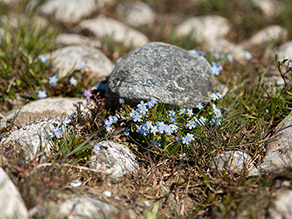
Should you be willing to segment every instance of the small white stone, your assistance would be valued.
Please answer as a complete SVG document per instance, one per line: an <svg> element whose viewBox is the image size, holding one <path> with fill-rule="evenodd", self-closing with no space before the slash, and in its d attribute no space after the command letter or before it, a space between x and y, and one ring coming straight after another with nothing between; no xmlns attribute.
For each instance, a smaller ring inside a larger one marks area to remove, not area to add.
<svg viewBox="0 0 292 219"><path fill-rule="evenodd" d="M184 21L178 26L177 31L177 36L180 37L186 37L190 35L194 39L200 42L206 43L215 38L222 37L224 37L230 30L230 25L227 19L220 16L214 15L209 15L207 16L201 16L190 18Z"/></svg>
<svg viewBox="0 0 292 219"><path fill-rule="evenodd" d="M117 12L122 15L121 16L123 21L130 25L135 26L145 25L153 23L155 18L155 14L149 5L143 2L137 1L136 2L128 3L123 3L119 4L117 8Z"/></svg>
<svg viewBox="0 0 292 219"><path fill-rule="evenodd" d="M98 144L100 144L104 147L108 148L105 150L94 151L96 155L94 155L90 158L90 162L89 164L91 168L95 168L95 169L103 171L106 174L113 178L119 177L124 175L125 173L130 172L135 170L139 167L137 162L136 160L136 156L131 152L129 148L122 144L116 143L112 141L103 141Z"/></svg>
<svg viewBox="0 0 292 219"><path fill-rule="evenodd" d="M103 218L108 214L112 212L117 212L117 210L111 206L105 203L87 196L74 196L76 197L72 197L59 205L58 204L59 212L65 216L64 218L72 219L83 218Z"/></svg>
<svg viewBox="0 0 292 219"><path fill-rule="evenodd" d="M57 119L53 119L45 118L32 123L31 123L19 129L11 131L8 136L8 137L1 139L0 144L0 145L4 145L10 143L16 143L22 146L22 150L23 149L27 159L32 159L36 155L41 152L45 152L46 155L50 153L50 149L49 145L50 141L49 134L56 126L60 125L60 123Z"/></svg>
<svg viewBox="0 0 292 219"><path fill-rule="evenodd" d="M141 46L147 43L148 42L148 38L143 34L138 31L133 29L118 21L110 18L107 18L103 16L99 16L99 17L92 19L82 21L80 24L81 29L86 30L88 30L92 32L99 38L111 37L111 39L117 42L123 43L124 45L129 47L131 46L136 47Z"/></svg>
<svg viewBox="0 0 292 219"><path fill-rule="evenodd" d="M275 56L275 54L278 54L278 60L280 61L285 59L289 59L292 60L292 41L288 41L286 42L277 48L276 52L272 55L272 58L276 57Z"/></svg>
<svg viewBox="0 0 292 219"><path fill-rule="evenodd" d="M57 20L64 23L69 23L69 24L78 22L79 21L84 17L88 16L89 15L96 10L97 6L96 1L94 0L69 0L71 1L63 0L47 0L40 8L41 12L48 15L53 15L55 18Z"/></svg>
<svg viewBox="0 0 292 219"><path fill-rule="evenodd" d="M23 123L30 123L45 117L55 118L63 114L69 115L78 109L73 105L79 105L80 102L81 111L82 109L83 111L86 104L86 99L77 98L55 97L51 98L41 99L33 101L25 105L19 109L6 115L6 119L12 119L16 114L18 115L15 120L16 124ZM6 122L1 120L0 119L1 126L6 126Z"/></svg>
<svg viewBox="0 0 292 219"><path fill-rule="evenodd" d="M243 152L239 151L228 151L223 153L222 153L215 157L214 160L210 163L210 167L213 169L222 171L226 169L226 170L237 173L241 173L243 170L247 170L248 172L253 169L254 169L254 165L252 163L252 158L247 154ZM253 170L253 174L254 172L256 170Z"/></svg>
<svg viewBox="0 0 292 219"><path fill-rule="evenodd" d="M147 207L150 207L150 205L149 201L144 201L144 205Z"/></svg>
<svg viewBox="0 0 292 219"><path fill-rule="evenodd" d="M279 41L287 39L288 33L288 31L280 26L278 25L271 25L273 26L269 26L261 30L256 33L245 43L244 44L245 47L250 47L266 43L275 42L279 42Z"/></svg>
<svg viewBox="0 0 292 219"><path fill-rule="evenodd" d="M58 78L63 77L70 73L74 70L78 70L83 69L90 79L100 81L105 80L109 76L112 71L114 67L113 63L102 53L99 49L87 46L81 45L71 45L73 46L68 46L57 50L50 54L52 61L53 70L58 72ZM85 66L80 67L78 64L80 62L84 62Z"/></svg>
<svg viewBox="0 0 292 219"><path fill-rule="evenodd" d="M277 192L276 197L272 206L268 210L270 218L278 219L286 219L291 218L292 212L291 204L292 202L292 191L290 190L284 190L284 189Z"/></svg>
<svg viewBox="0 0 292 219"><path fill-rule="evenodd" d="M82 182L79 180L72 180L70 184L72 187L78 187L82 185Z"/></svg>
<svg viewBox="0 0 292 219"><path fill-rule="evenodd" d="M112 193L109 191L104 191L104 195L107 197L111 197Z"/></svg>
<svg viewBox="0 0 292 219"><path fill-rule="evenodd" d="M25 219L29 218L29 215L21 196L19 192L4 170L0 167L0 218L5 218L9 219L10 218L18 218Z"/></svg>

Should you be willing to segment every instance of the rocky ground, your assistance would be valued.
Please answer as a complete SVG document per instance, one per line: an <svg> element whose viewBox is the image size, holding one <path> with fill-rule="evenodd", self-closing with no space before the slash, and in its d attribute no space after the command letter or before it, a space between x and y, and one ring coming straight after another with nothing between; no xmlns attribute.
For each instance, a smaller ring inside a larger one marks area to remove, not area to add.
<svg viewBox="0 0 292 219"><path fill-rule="evenodd" d="M30 0L1 0L0 8L0 218L292 218L291 143L291 107L292 95L291 72L292 48L292 3L287 0L276 1L272 0L186 0L182 1L166 0L123 1L107 0Z"/></svg>

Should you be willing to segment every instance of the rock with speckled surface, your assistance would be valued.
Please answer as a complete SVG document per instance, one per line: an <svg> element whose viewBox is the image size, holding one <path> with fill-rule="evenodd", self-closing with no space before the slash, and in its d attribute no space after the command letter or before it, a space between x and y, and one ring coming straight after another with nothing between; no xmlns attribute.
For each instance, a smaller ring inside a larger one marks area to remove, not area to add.
<svg viewBox="0 0 292 219"><path fill-rule="evenodd" d="M154 98L168 106L177 106L194 108L198 102L207 102L211 99L209 97L214 89L214 80L209 63L205 58L173 45L159 42L153 42L133 50L121 59L114 69L109 78L108 83L108 87L106 95L106 105L108 108L115 109L119 106L119 98L124 98L127 104L135 105L142 100L146 101Z"/></svg>

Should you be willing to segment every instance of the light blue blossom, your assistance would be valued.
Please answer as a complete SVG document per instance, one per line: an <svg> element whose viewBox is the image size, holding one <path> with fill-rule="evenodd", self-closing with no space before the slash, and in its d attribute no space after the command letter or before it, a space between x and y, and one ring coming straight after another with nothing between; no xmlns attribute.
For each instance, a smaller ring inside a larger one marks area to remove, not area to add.
<svg viewBox="0 0 292 219"><path fill-rule="evenodd" d="M150 132L155 136L158 131L158 130L157 126L151 126L151 131Z"/></svg>
<svg viewBox="0 0 292 219"><path fill-rule="evenodd" d="M53 135L57 138L59 139L63 134L61 128L56 128L52 130Z"/></svg>
<svg viewBox="0 0 292 219"><path fill-rule="evenodd" d="M197 52L199 55L204 57L205 56L205 52L203 51L198 50Z"/></svg>
<svg viewBox="0 0 292 219"><path fill-rule="evenodd" d="M121 57L116 60L116 64L117 64L121 61L122 57Z"/></svg>
<svg viewBox="0 0 292 219"><path fill-rule="evenodd" d="M169 112L168 112L170 117L175 116L175 112L173 110L169 110Z"/></svg>
<svg viewBox="0 0 292 219"><path fill-rule="evenodd" d="M142 132L141 132L144 136L148 136L146 135L150 132L147 126L146 125L145 123L142 127Z"/></svg>
<svg viewBox="0 0 292 219"><path fill-rule="evenodd" d="M213 92L210 96L213 101L214 101L218 99L219 99L217 95L214 93Z"/></svg>
<svg viewBox="0 0 292 219"><path fill-rule="evenodd" d="M213 102L211 105L214 111L215 109L216 111L217 107Z"/></svg>
<svg viewBox="0 0 292 219"><path fill-rule="evenodd" d="M171 124L169 125L173 132L176 132L178 128L178 126L174 124Z"/></svg>
<svg viewBox="0 0 292 219"><path fill-rule="evenodd" d="M136 113L137 113L137 111L133 109L129 115L131 118L134 118Z"/></svg>
<svg viewBox="0 0 292 219"><path fill-rule="evenodd" d="M227 58L229 62L233 62L233 58L232 55L228 54L227 57Z"/></svg>
<svg viewBox="0 0 292 219"><path fill-rule="evenodd" d="M47 97L47 95L45 91L39 90L38 93L38 98L43 98Z"/></svg>
<svg viewBox="0 0 292 219"><path fill-rule="evenodd" d="M93 150L95 151L99 151L101 149L101 145L102 144L99 143L95 144Z"/></svg>
<svg viewBox="0 0 292 219"><path fill-rule="evenodd" d="M191 109L187 109L187 114L190 118L193 114L193 110Z"/></svg>
<svg viewBox="0 0 292 219"><path fill-rule="evenodd" d="M189 50L190 53L195 54L197 53L197 50L195 49L191 49L193 50Z"/></svg>
<svg viewBox="0 0 292 219"><path fill-rule="evenodd" d="M183 109L180 109L180 113L179 114L181 115L186 113L186 109L185 108L181 108Z"/></svg>
<svg viewBox="0 0 292 219"><path fill-rule="evenodd" d="M187 145L194 140L194 135L189 133L186 133L188 134L184 137L182 137L182 143Z"/></svg>
<svg viewBox="0 0 292 219"><path fill-rule="evenodd" d="M196 122L192 120L190 120L189 122L188 120L187 127L191 130L193 128L195 128L196 124Z"/></svg>
<svg viewBox="0 0 292 219"><path fill-rule="evenodd" d="M251 53L247 52L249 51L244 51L244 55L246 59L250 60L252 57Z"/></svg>
<svg viewBox="0 0 292 219"><path fill-rule="evenodd" d="M189 142L189 139L186 135L185 137L182 137L182 143L187 145L191 142Z"/></svg>
<svg viewBox="0 0 292 219"><path fill-rule="evenodd" d="M71 77L70 80L70 84L76 86L77 84L77 80L73 77Z"/></svg>
<svg viewBox="0 0 292 219"><path fill-rule="evenodd" d="M174 117L170 117L170 120L173 122L177 121L176 120L176 118Z"/></svg>
<svg viewBox="0 0 292 219"><path fill-rule="evenodd" d="M194 139L194 135L189 133L188 132L186 136L189 140L189 142L193 141Z"/></svg>
<svg viewBox="0 0 292 219"><path fill-rule="evenodd" d="M130 129L128 128L127 127L124 131L124 135L129 136L130 134Z"/></svg>
<svg viewBox="0 0 292 219"><path fill-rule="evenodd" d="M118 116L116 115L114 116L113 117L114 122L115 124L118 120Z"/></svg>
<svg viewBox="0 0 292 219"><path fill-rule="evenodd" d="M139 126L137 126L137 128L136 132L141 133L142 133L142 130L143 126L141 125Z"/></svg>
<svg viewBox="0 0 292 219"><path fill-rule="evenodd" d="M216 123L216 117L214 117L208 122L213 125Z"/></svg>
<svg viewBox="0 0 292 219"><path fill-rule="evenodd" d="M179 159L181 159L185 157L186 155L186 153L183 153L179 155Z"/></svg>
<svg viewBox="0 0 292 219"><path fill-rule="evenodd" d="M164 132L169 135L170 135L174 132L173 131L170 125L165 125L164 128Z"/></svg>
<svg viewBox="0 0 292 219"><path fill-rule="evenodd" d="M147 106L139 108L139 112L144 115L148 112L148 109L145 107Z"/></svg>
<svg viewBox="0 0 292 219"><path fill-rule="evenodd" d="M55 86L58 80L58 78L54 75L49 78L49 82L51 86Z"/></svg>
<svg viewBox="0 0 292 219"><path fill-rule="evenodd" d="M78 64L78 67L82 68L86 66L86 63L83 59L82 61L78 61L77 66Z"/></svg>
<svg viewBox="0 0 292 219"><path fill-rule="evenodd" d="M109 132L113 129L112 128L111 126L106 126L106 131Z"/></svg>
<svg viewBox="0 0 292 219"><path fill-rule="evenodd" d="M202 116L201 116L198 123L201 125L204 125L207 119Z"/></svg>
<svg viewBox="0 0 292 219"><path fill-rule="evenodd" d="M63 123L63 124L67 126L71 121L72 120L64 115L62 115L58 117L58 120Z"/></svg>
<svg viewBox="0 0 292 219"><path fill-rule="evenodd" d="M147 104L145 103L143 102L145 101L140 101L140 102L137 106L139 109L144 108L146 108Z"/></svg>
<svg viewBox="0 0 292 219"><path fill-rule="evenodd" d="M218 91L216 94L218 98L219 99L223 99L223 97Z"/></svg>
<svg viewBox="0 0 292 219"><path fill-rule="evenodd" d="M218 117L215 124L218 126L221 125L222 119L218 119Z"/></svg>
<svg viewBox="0 0 292 219"><path fill-rule="evenodd" d="M39 55L38 58L40 59L42 63L46 63L48 60L46 56L44 55Z"/></svg>
<svg viewBox="0 0 292 219"><path fill-rule="evenodd" d="M204 106L202 103L199 103L195 106L200 110L202 110Z"/></svg>
<svg viewBox="0 0 292 219"><path fill-rule="evenodd" d="M134 122L141 122L142 115L140 115L137 111L136 114L134 116Z"/></svg>
<svg viewBox="0 0 292 219"><path fill-rule="evenodd" d="M148 130L153 126L151 121L147 121L145 124L146 129Z"/></svg>
<svg viewBox="0 0 292 219"><path fill-rule="evenodd" d="M156 105L157 104L157 100L153 99L151 99L151 100L147 102L147 104L149 108L150 109Z"/></svg>
<svg viewBox="0 0 292 219"><path fill-rule="evenodd" d="M123 98L119 98L119 102L120 104L124 104L125 102Z"/></svg>
<svg viewBox="0 0 292 219"><path fill-rule="evenodd" d="M164 130L164 122L156 122L156 125L160 134L163 134Z"/></svg>
<svg viewBox="0 0 292 219"><path fill-rule="evenodd" d="M212 62L211 67L212 74L218 76L219 75L221 70L223 69L220 63L217 63L217 64L214 62Z"/></svg>
<svg viewBox="0 0 292 219"><path fill-rule="evenodd" d="M111 116L110 117L109 115L108 120L112 125L114 122L114 118Z"/></svg>
<svg viewBox="0 0 292 219"><path fill-rule="evenodd" d="M88 104L90 104L90 99L92 95L91 90L84 90L83 95L84 96L86 97Z"/></svg>
<svg viewBox="0 0 292 219"><path fill-rule="evenodd" d="M104 123L105 126L111 126L113 124L108 120L107 119Z"/></svg>
<svg viewBox="0 0 292 219"><path fill-rule="evenodd" d="M156 147L161 147L161 144L160 143L161 139L160 139L156 141L150 140L150 144L151 144Z"/></svg>
<svg viewBox="0 0 292 219"><path fill-rule="evenodd" d="M215 52L214 55L215 59L220 59L220 56L218 52Z"/></svg>
<svg viewBox="0 0 292 219"><path fill-rule="evenodd" d="M213 110L214 113L216 118L218 118L222 117L222 114L220 109L217 108Z"/></svg>

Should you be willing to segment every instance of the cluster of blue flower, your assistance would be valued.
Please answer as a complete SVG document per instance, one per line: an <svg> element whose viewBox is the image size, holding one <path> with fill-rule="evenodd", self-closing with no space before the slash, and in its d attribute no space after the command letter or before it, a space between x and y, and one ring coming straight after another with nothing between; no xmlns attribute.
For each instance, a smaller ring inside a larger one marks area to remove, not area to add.
<svg viewBox="0 0 292 219"><path fill-rule="evenodd" d="M49 84L52 86L56 86L56 85L58 81L58 77L57 79L56 75L54 75L49 78ZM41 90L39 90L38 93L38 98L45 98L47 97L47 93L45 91ZM45 63L49 60L48 59L45 55L39 55L38 58L42 61L40 62ZM70 80L70 84L76 86L77 84L77 80L73 77L71 77Z"/></svg>
<svg viewBox="0 0 292 219"><path fill-rule="evenodd" d="M147 102L142 101L138 104L136 109L134 109L130 112L129 117L132 118L133 122L138 123L135 127L137 133L142 134L149 137L151 144L155 146L161 145L161 138L158 136L177 136L176 140L181 141L182 143L187 145L194 140L194 134L188 133L184 136L177 133L182 129L186 128L190 130L194 129L196 127L200 127L204 126L207 119L201 115L198 119L194 114L193 109L182 108L178 111L170 110L168 111L167 118L169 122L157 121L153 121L153 118L149 118L151 114L151 109L157 104L157 100L153 99ZM220 109L218 109L214 103L211 103L213 117L208 121L212 125L221 125L222 119L222 114ZM117 115L113 116L110 116L103 124L109 133L112 129L112 125L118 121L118 116ZM220 99L222 99L222 95L219 93L212 93L210 97L213 101ZM205 108L202 103L198 103L196 106L200 111ZM120 105L125 103L124 99L120 98ZM178 119L180 123L185 121L185 124L175 124ZM129 129L128 128L127 133L128 134Z"/></svg>
<svg viewBox="0 0 292 219"><path fill-rule="evenodd" d="M118 119L117 115L113 116L109 116L107 120L104 121L104 125L106 129L107 132L109 132L113 129L112 128L111 126L118 121Z"/></svg>
<svg viewBox="0 0 292 219"><path fill-rule="evenodd" d="M77 111L75 111L70 115L68 116L62 115L58 117L58 121L61 123L49 133L50 138L56 138L58 139L63 136L63 128L68 128L69 124L71 123L72 119L76 118ZM76 128L77 130L79 129L78 124Z"/></svg>

